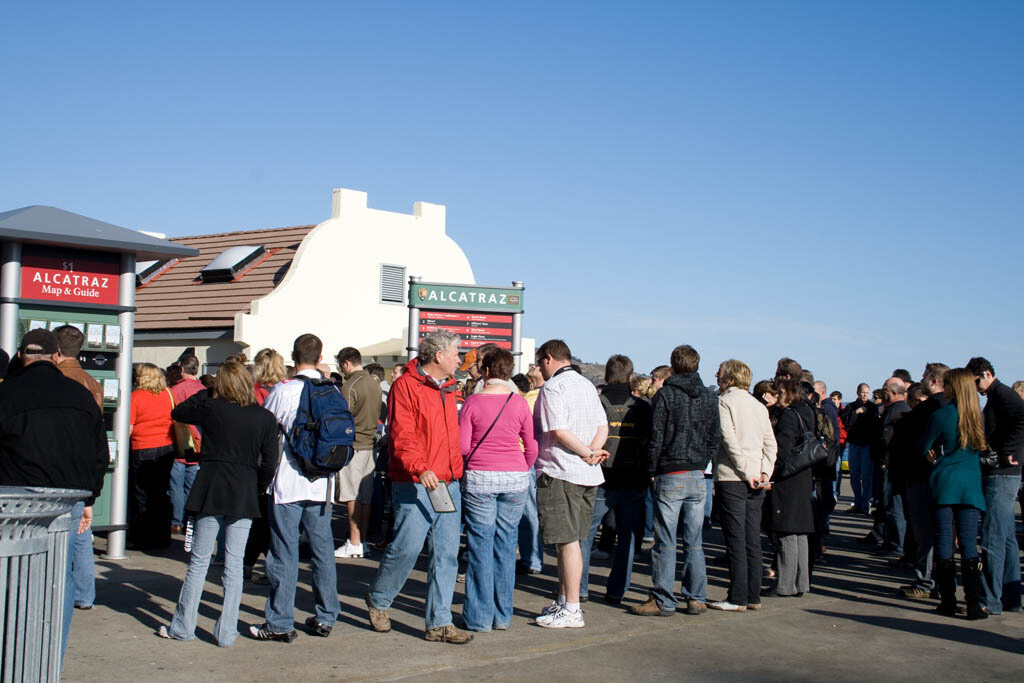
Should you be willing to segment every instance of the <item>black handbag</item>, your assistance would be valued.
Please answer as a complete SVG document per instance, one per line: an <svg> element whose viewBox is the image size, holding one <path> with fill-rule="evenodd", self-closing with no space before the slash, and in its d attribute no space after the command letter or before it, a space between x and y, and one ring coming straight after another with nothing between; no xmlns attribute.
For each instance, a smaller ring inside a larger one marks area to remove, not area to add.
<svg viewBox="0 0 1024 683"><path fill-rule="evenodd" d="M1001 466L999 454L994 450L990 448L979 452L979 460L983 476L984 475L989 475Z"/></svg>
<svg viewBox="0 0 1024 683"><path fill-rule="evenodd" d="M792 455L783 461L777 473L778 479L785 479L828 459L829 455L828 451L815 433L807 428L798 411L794 410L801 427L801 435L794 448Z"/></svg>

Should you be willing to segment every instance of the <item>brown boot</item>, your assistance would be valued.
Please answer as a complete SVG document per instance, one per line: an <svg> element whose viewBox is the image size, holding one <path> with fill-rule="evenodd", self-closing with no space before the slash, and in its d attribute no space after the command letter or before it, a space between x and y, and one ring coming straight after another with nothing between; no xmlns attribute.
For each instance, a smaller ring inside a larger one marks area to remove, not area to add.
<svg viewBox="0 0 1024 683"><path fill-rule="evenodd" d="M663 610L658 604L654 597L650 597L646 602L640 605L630 607L629 612L636 615L645 616L654 616L669 617L674 616L675 611Z"/></svg>
<svg viewBox="0 0 1024 683"><path fill-rule="evenodd" d="M377 632L389 632L391 629L391 623L386 611L378 608L373 605L370 599L369 594L365 598L365 602L367 606L371 627Z"/></svg>
<svg viewBox="0 0 1024 683"><path fill-rule="evenodd" d="M445 626L430 629L425 632L425 640L433 642L443 642L451 644L466 644L472 640L473 636L465 631L458 629L453 625L450 624Z"/></svg>

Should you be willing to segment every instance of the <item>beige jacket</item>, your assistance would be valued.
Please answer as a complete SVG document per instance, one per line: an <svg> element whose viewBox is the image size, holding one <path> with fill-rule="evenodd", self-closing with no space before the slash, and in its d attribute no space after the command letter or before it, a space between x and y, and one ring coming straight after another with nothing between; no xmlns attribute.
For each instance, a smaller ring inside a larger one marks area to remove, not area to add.
<svg viewBox="0 0 1024 683"><path fill-rule="evenodd" d="M747 481L753 478L759 478L762 473L772 474L777 454L777 445L766 407L746 391L731 386L719 398L720 424L722 439L720 451L715 460L714 481Z"/></svg>

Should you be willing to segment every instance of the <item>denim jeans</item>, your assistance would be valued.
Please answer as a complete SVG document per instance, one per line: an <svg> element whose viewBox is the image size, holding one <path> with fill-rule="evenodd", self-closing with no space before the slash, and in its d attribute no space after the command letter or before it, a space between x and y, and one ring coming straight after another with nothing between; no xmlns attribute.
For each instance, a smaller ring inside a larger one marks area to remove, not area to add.
<svg viewBox="0 0 1024 683"><path fill-rule="evenodd" d="M78 502L71 509L71 519L70 526L71 530L68 535L68 544L66 566L65 600L63 610L63 630L61 650L61 669L63 669L63 664L74 608L74 599L73 590L74 578L73 573L76 537L76 533L84 510L84 502Z"/></svg>
<svg viewBox="0 0 1024 683"><path fill-rule="evenodd" d="M172 509L171 526L184 526L185 505L199 468L198 464L190 465L175 460L171 468L168 493L170 497Z"/></svg>
<svg viewBox="0 0 1024 683"><path fill-rule="evenodd" d="M312 552L313 585L316 619L324 625L333 626L340 610L337 585L337 573L334 555L334 543L331 523L333 506L328 502L301 501L293 503L269 505L271 540L265 563L270 591L265 608L266 622L270 632L285 633L294 629L295 594L298 577L300 526L307 535Z"/></svg>
<svg viewBox="0 0 1024 683"><path fill-rule="evenodd" d="M462 500L469 557L466 577L465 600L463 615L467 628L476 631L489 631L493 628L508 629L513 613L513 599L515 584L515 569L518 529L529 492L527 489L513 492L495 493L462 493Z"/></svg>
<svg viewBox="0 0 1024 683"><path fill-rule="evenodd" d="M683 557L681 594L687 600L706 601L706 568L702 542L703 515L706 492L703 471L697 470L676 474L656 476L654 487L655 521L654 525L655 543L652 553L652 594L663 611L675 610L676 603L674 588L676 569L676 535L679 522L683 523Z"/></svg>
<svg viewBox="0 0 1024 683"><path fill-rule="evenodd" d="M716 484L718 491L720 521L728 556L730 581L727 600L736 605L759 604L762 575L762 551L760 537L762 510L765 498L764 491L751 488L746 482L734 481L721 481Z"/></svg>
<svg viewBox="0 0 1024 683"><path fill-rule="evenodd" d="M222 578L224 594L221 613L215 625L214 631L218 646L225 647L232 645L238 634L237 627L239 607L243 588L242 566L244 551L252 520L248 518L241 518L218 515L202 515L196 520L190 561L168 632L172 638L192 641L195 637L197 614L215 542L221 527L225 529L226 560Z"/></svg>
<svg viewBox="0 0 1024 683"><path fill-rule="evenodd" d="M841 492L842 472L842 465L846 448L845 443L842 449L841 449L836 461L836 477L834 483L834 496L837 501L839 500Z"/></svg>
<svg viewBox="0 0 1024 683"><path fill-rule="evenodd" d="M580 588L580 597L588 596L590 557L599 526L607 512L613 511L616 521L616 541L613 555L611 572L607 582L605 594L610 597L621 598L629 586L636 542L643 532L646 490L606 489L604 485L597 487L591 527L586 541L581 549L583 564Z"/></svg>
<svg viewBox="0 0 1024 683"><path fill-rule="evenodd" d="M96 596L93 533L91 527L81 534L72 533L72 580L67 587L68 595L67 599L73 601L73 605L79 607L92 607Z"/></svg>
<svg viewBox="0 0 1024 683"><path fill-rule="evenodd" d="M456 583L461 507L460 487L458 482L451 482L448 487L456 508L452 513L435 513L423 485L407 482L392 482L392 499L395 510L395 534L381 561L376 575L370 587L369 600L374 607L387 610L401 590L413 568L425 540L430 539L425 622L427 630L452 624L451 606Z"/></svg>
<svg viewBox="0 0 1024 683"><path fill-rule="evenodd" d="M869 510L873 491L873 483L874 465L871 458L871 451L870 446L865 445L849 444L847 448L850 480L854 496L854 504L857 508L866 512Z"/></svg>
<svg viewBox="0 0 1024 683"><path fill-rule="evenodd" d="M1014 506L1021 483L1020 475L990 475L982 480L987 510L981 527L984 577L983 585L984 601L990 614L1001 614L1003 610L1021 606L1021 573L1018 542L1016 536Z"/></svg>
<svg viewBox="0 0 1024 683"><path fill-rule="evenodd" d="M947 505L934 508L935 533L934 550L937 560L951 559L953 555L954 516L956 523L956 533L962 558L969 559L978 557L977 539L980 511L976 508L965 505Z"/></svg>
<svg viewBox="0 0 1024 683"><path fill-rule="evenodd" d="M706 525L710 527L712 523L711 520L713 509L714 487L713 477L705 475L705 483L706 493L704 515Z"/></svg>
<svg viewBox="0 0 1024 683"><path fill-rule="evenodd" d="M536 470L530 469L530 486L527 492L523 514L518 529L518 545L521 564L528 569L539 571L543 568L543 546L537 509L536 492Z"/></svg>
<svg viewBox="0 0 1024 683"><path fill-rule="evenodd" d="M932 560L934 537L933 518L930 504L930 485L926 482L908 482L906 488L907 516L916 544L913 558L915 579L913 585L930 591L934 586L934 581L931 575Z"/></svg>

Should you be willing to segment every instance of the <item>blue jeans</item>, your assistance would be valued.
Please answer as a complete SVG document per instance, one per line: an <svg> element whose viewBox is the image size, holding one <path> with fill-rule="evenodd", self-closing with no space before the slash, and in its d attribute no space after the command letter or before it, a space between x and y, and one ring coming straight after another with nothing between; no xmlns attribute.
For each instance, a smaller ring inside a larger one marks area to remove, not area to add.
<svg viewBox="0 0 1024 683"><path fill-rule="evenodd" d="M196 520L190 561L168 632L172 638L192 641L195 637L197 614L215 542L221 527L225 529L226 560L222 578L224 593L222 609L214 628L217 644L222 647L231 646L237 637L238 612L243 588L242 566L245 547L252 521L248 518L241 518L218 515L202 515Z"/></svg>
<svg viewBox="0 0 1024 683"><path fill-rule="evenodd" d="M187 465L182 462L174 461L171 469L168 494L170 498L172 507L172 526L184 526L184 510L186 501L190 492L200 465Z"/></svg>
<svg viewBox="0 0 1024 683"><path fill-rule="evenodd" d="M976 508L965 505L951 506L947 505L934 508L935 530L934 554L938 560L952 559L953 555L953 530L954 516L956 523L956 534L963 559L970 559L978 557L977 540L980 511Z"/></svg>
<svg viewBox="0 0 1024 683"><path fill-rule="evenodd" d="M369 599L374 607L387 610L401 590L414 566L425 540L429 538L429 557L425 622L427 630L452 624L451 606L456 582L461 503L459 482L451 482L448 487L456 508L454 513L435 513L423 485L407 482L392 482L392 499L395 512L395 537L386 550L370 588Z"/></svg>
<svg viewBox="0 0 1024 683"><path fill-rule="evenodd" d="M81 534L76 534L77 529L72 531L72 576L67 588L68 594L67 600L71 600L74 606L81 607L90 607L94 605L96 592L93 536L91 527Z"/></svg>
<svg viewBox="0 0 1024 683"><path fill-rule="evenodd" d="M61 668L62 670L74 608L74 578L73 571L76 546L77 529L84 510L84 502L80 501L72 507L71 513L70 531L68 535L68 544L66 566L65 600L63 607L63 630L61 650ZM90 547L90 556L92 551Z"/></svg>
<svg viewBox="0 0 1024 683"><path fill-rule="evenodd" d="M580 597L588 596L590 557L595 538L601 521L609 510L613 511L615 518L616 542L612 562L612 567L606 587L606 595L615 598L621 598L630 582L636 540L643 534L646 489L638 491L632 490L607 489L602 485L597 488L591 526L587 539L582 548L583 571L581 576Z"/></svg>
<svg viewBox="0 0 1024 683"><path fill-rule="evenodd" d="M705 475L705 481L706 493L704 515L706 525L710 527L712 523L711 519L712 515L713 507L714 485L712 477Z"/></svg>
<svg viewBox="0 0 1024 683"><path fill-rule="evenodd" d="M328 502L304 501L284 504L269 505L270 547L265 563L270 591L265 608L266 622L270 632L287 633L294 629L295 595L298 575L300 526L306 533L312 550L313 585L316 619L325 626L333 626L340 610L337 586L337 573L334 555L334 544L331 523L333 506Z"/></svg>
<svg viewBox="0 0 1024 683"><path fill-rule="evenodd" d="M844 458L844 453L847 447L844 445L836 461L836 476L834 484L834 496L837 502L839 500L841 491L842 473L842 465Z"/></svg>
<svg viewBox="0 0 1024 683"><path fill-rule="evenodd" d="M1014 508L1021 481L1020 475L994 475L983 478L983 487L987 509L982 524L983 580L984 601L990 614L1001 614L1003 610L1021 606L1021 573L1018 542L1016 536Z"/></svg>
<svg viewBox="0 0 1024 683"><path fill-rule="evenodd" d="M873 493L873 485L874 465L871 459L871 446L851 444L847 446L850 480L854 496L854 505L865 512L869 510Z"/></svg>
<svg viewBox="0 0 1024 683"><path fill-rule="evenodd" d="M463 615L467 628L476 631L489 631L493 628L508 629L513 613L513 599L515 583L515 568L518 528L528 494L528 490L490 494L462 493L462 500L469 557L466 579L465 600Z"/></svg>
<svg viewBox="0 0 1024 683"><path fill-rule="evenodd" d="M674 611L676 604L674 589L676 570L676 534L680 518L683 525L683 557L681 594L687 600L706 602L706 568L702 542L703 514L706 492L703 471L696 470L679 474L657 476L654 484L655 522L654 526L655 544L652 553L652 594L661 609L665 611Z"/></svg>
<svg viewBox="0 0 1024 683"><path fill-rule="evenodd" d="M645 523L643 537L653 539L654 535L654 510L653 489L649 487L647 490L645 497Z"/></svg>
<svg viewBox="0 0 1024 683"><path fill-rule="evenodd" d="M520 560L521 564L531 570L540 571L543 567L543 545L537 510L536 491L536 470L530 469L530 486L527 492L523 514L518 528L518 541Z"/></svg>

